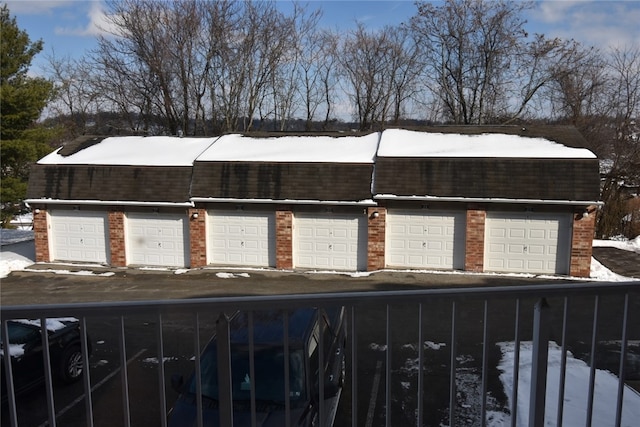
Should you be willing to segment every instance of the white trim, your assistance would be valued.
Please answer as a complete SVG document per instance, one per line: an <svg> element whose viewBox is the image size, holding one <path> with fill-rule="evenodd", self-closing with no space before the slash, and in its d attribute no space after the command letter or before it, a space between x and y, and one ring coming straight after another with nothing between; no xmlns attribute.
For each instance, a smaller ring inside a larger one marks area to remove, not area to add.
<svg viewBox="0 0 640 427"><path fill-rule="evenodd" d="M99 205L103 206L110 205L139 206L173 207L194 207L194 203L190 202L153 202L131 201L114 201L92 200L72 200L50 199L26 199L24 201L28 208L30 204L47 204L70 205Z"/></svg>
<svg viewBox="0 0 640 427"><path fill-rule="evenodd" d="M357 206L377 206L378 204L371 199L358 201L340 201L318 200L306 200L284 199L253 199L231 198L207 198L195 197L190 199L192 203L205 203L209 202L220 203L244 203L267 204L298 204L321 205L334 205Z"/></svg>
<svg viewBox="0 0 640 427"><path fill-rule="evenodd" d="M401 196L385 194L379 194L374 196L374 200L388 200L411 201L434 201L457 202L482 203L502 203L531 204L558 205L580 205L589 206L594 205L599 206L603 206L605 202L595 201L567 200L528 199L489 198L444 197L434 196Z"/></svg>

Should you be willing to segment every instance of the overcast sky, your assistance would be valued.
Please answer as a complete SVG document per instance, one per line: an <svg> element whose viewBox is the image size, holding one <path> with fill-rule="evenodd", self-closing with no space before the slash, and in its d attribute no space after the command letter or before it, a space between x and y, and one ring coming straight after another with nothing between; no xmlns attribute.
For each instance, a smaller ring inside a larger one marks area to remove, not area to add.
<svg viewBox="0 0 640 427"><path fill-rule="evenodd" d="M542 33L550 37L572 38L588 46L596 46L603 49L640 43L640 1L594 1L588 0L576 1L554 0L537 2L535 10L530 11L527 17L528 22L526 28L531 33ZM96 45L96 37L105 26L104 2L97 0L92 1L72 0L12 0L7 2L11 15L16 16L20 28L26 30L32 40L42 39L44 43L44 54L55 52L56 56L80 56ZM354 27L356 22L362 22L367 28L374 29L407 21L416 11L414 1L404 0L382 1L307 1L311 9L321 8L324 12L322 25L347 30ZM38 73L38 69L44 62L44 55L40 54L34 62L32 72ZM290 10L291 1L277 1L282 9Z"/></svg>

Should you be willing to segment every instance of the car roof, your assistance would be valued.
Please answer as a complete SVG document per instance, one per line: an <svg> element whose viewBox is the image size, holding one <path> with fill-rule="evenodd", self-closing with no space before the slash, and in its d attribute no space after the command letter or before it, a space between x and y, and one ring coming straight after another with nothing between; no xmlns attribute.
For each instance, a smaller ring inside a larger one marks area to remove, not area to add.
<svg viewBox="0 0 640 427"><path fill-rule="evenodd" d="M254 343L258 345L263 344L282 343L284 335L284 318L282 310L270 310L268 311L259 311L253 313L253 319ZM317 310L316 308L300 308L288 312L288 334L290 343L303 342L314 322ZM248 337L249 317L247 312L238 312L232 319L230 323L230 339L232 343L239 344L248 343Z"/></svg>

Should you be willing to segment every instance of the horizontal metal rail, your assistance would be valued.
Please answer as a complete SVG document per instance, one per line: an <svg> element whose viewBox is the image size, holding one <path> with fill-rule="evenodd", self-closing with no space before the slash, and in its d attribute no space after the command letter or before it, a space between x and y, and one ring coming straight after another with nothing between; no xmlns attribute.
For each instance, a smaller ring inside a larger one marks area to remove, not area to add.
<svg viewBox="0 0 640 427"><path fill-rule="evenodd" d="M391 351L396 351L392 327L397 327L393 319L392 308L397 305L415 305L419 312L416 325L410 325L416 330L418 371L415 419L420 424L425 422L424 395L430 384L421 377L428 367L423 351L423 341L426 337L423 321L423 304L439 301L450 310L449 317L438 320L449 325L449 389L437 391L450 398L447 413L449 425L454 425L459 409L456 398L459 340L462 317L461 304L470 301L482 302L482 338L480 390L481 397L478 424L485 425L487 412L487 382L490 335L502 325L490 325L489 314L496 301L509 300L515 302L514 332L515 352L514 381L511 406L512 425L516 425L515 417L524 415L517 412L518 380L518 365L520 357L520 343L523 337L521 313L524 309L523 301L530 298L536 302L533 320L533 366L530 396L529 420L531 426L542 426L545 422L546 371L550 318L546 305L546 298L562 298L564 303L561 328L562 363L559 388L559 414L551 414L553 421L562 422L562 400L565 389L566 340L567 323L571 321L569 302L572 298L593 297L596 304L593 311L587 423L591 423L594 397L596 334L599 322L599 300L606 296L623 297L621 335L620 373L624 373L629 339L638 337L639 330L629 331L630 297L637 307L640 290L639 282L549 283L537 285L463 288L457 287L411 290L224 297L194 299L15 306L3 307L1 313L3 337L8 334L7 321L13 319L41 319L72 316L81 319L84 353L83 366L88 375L86 320L93 318L110 318L118 323L118 347L121 370L123 425L131 424L129 387L131 381L127 369L127 346L125 322L127 316L150 315L158 322L155 337L159 361L160 425L167 425L166 415L167 407L165 391L163 322L167 314L190 313L194 316L194 368L196 372L196 425L204 425L201 374L200 313L219 313L218 326L218 345L219 410L221 422L228 424L234 419L228 318L223 314L246 310L249 316L249 335L253 337L254 313L264 310L290 310L301 307L315 307L346 306L347 342L345 360L347 371L344 383L351 391L351 401L342 401L340 405L350 405L351 425L369 424L372 420L369 413L362 421L364 408L359 408L359 379L367 377L359 371L360 355L357 340L363 330L355 327L364 306L378 306L377 315L384 326L385 356L379 363L381 373L379 377L384 383L384 424L392 426L394 384L396 373ZM5 379L8 389L9 424L17 427L15 381L9 357L4 357ZM46 379L49 425L56 425L51 370L47 368ZM86 420L83 424L93 426L92 393L87 375L83 381ZM318 381L318 421L325 422L325 377L321 374ZM289 381L285 381L285 425L293 425L290 386ZM621 425L624 381L621 374L615 412L616 425ZM283 371L286 379L290 378L289 337L285 332L282 344L286 352ZM256 390L252 381L250 391L251 425L256 425ZM255 360L255 345L252 338L248 341L250 356L250 377L254 378ZM319 340L318 370L324 373L324 340ZM43 362L48 368L51 354L45 350ZM288 320L284 320L285 331L289 328ZM320 323L321 338L325 327Z"/></svg>

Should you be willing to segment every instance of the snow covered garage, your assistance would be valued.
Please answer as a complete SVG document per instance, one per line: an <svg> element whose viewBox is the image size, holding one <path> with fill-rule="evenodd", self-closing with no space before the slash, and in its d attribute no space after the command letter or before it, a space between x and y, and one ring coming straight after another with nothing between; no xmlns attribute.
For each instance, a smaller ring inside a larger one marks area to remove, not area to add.
<svg viewBox="0 0 640 427"><path fill-rule="evenodd" d="M141 265L180 267L222 266L355 271L372 271L386 268L456 270L589 276L595 215L599 194L598 159L583 146L587 143L573 127L450 127L442 126L415 131L392 129L370 134L228 135L212 138L135 137L79 138L42 159L32 168L27 201L34 210L37 261L92 262L116 266Z"/></svg>
<svg viewBox="0 0 640 427"><path fill-rule="evenodd" d="M595 207L598 203L598 162L594 154L583 148L586 142L575 129L566 127L536 128L508 127L436 127L424 132L389 130L383 132L377 156L374 195L380 209L387 209L385 267L395 267L460 269L478 271L588 275Z"/></svg>
<svg viewBox="0 0 640 427"><path fill-rule="evenodd" d="M192 199L207 217L207 264L358 271L367 269L367 224L366 207L373 205L371 198L371 180L379 133L362 136L313 136L247 137L239 135L226 135L221 137L195 161Z"/></svg>
<svg viewBox="0 0 640 427"><path fill-rule="evenodd" d="M185 267L190 265L189 210L192 206L189 197L193 160L212 143L215 139L151 137L80 137L41 159L31 170L28 191L28 200L33 210L37 262L57 261L92 262L117 266L142 265Z"/></svg>

